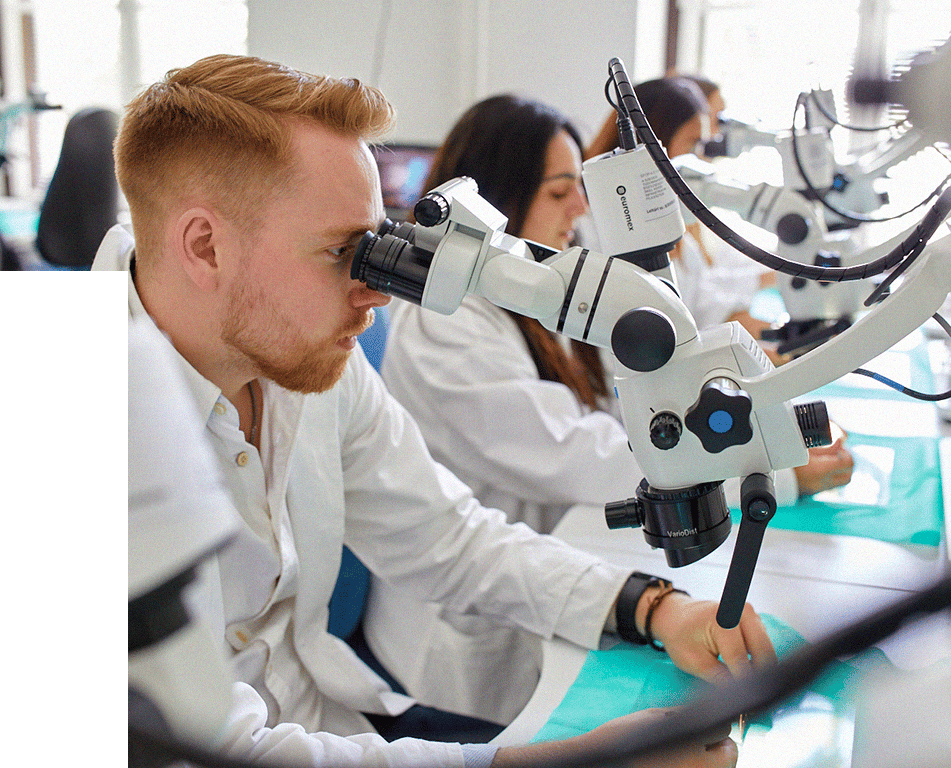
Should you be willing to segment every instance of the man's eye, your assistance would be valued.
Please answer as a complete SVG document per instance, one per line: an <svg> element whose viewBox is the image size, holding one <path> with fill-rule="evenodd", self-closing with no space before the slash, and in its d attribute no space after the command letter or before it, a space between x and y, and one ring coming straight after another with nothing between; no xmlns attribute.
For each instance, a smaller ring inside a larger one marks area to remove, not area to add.
<svg viewBox="0 0 951 768"><path fill-rule="evenodd" d="M353 254L354 246L353 244L347 244L326 250L337 260L349 259Z"/></svg>

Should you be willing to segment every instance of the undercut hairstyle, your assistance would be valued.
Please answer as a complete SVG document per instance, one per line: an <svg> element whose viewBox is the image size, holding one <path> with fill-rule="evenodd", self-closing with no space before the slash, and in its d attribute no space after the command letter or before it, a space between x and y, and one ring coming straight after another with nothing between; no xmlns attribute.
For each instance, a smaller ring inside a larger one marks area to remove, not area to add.
<svg viewBox="0 0 951 768"><path fill-rule="evenodd" d="M381 92L354 79L312 75L254 57L222 54L203 58L190 66L170 71L163 80L145 89L128 105L115 144L116 176L129 204L136 244L137 263L159 251L161 230L172 202L198 195L247 232L255 226L266 201L293 182L292 127L298 121L317 123L339 133L358 137L372 144L393 127L396 112Z"/></svg>
<svg viewBox="0 0 951 768"><path fill-rule="evenodd" d="M438 150L423 189L427 191L453 178L466 175L475 181L482 196L508 218L506 232L519 237L533 200L543 181L549 144L559 131L565 131L581 151L581 137L571 122L557 110L543 103L511 94L503 94L490 97L470 107L455 124ZM609 393L605 372L597 348L573 339L569 355L555 335L536 320L508 311L524 337L541 379L563 383L571 389L580 402L592 409L599 408L599 398L607 398Z"/></svg>

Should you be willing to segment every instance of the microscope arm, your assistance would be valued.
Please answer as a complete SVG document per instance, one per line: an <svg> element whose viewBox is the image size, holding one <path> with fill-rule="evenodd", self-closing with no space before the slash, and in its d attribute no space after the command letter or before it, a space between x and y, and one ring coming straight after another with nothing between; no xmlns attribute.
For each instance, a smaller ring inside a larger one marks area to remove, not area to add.
<svg viewBox="0 0 951 768"><path fill-rule="evenodd" d="M794 245L806 252L814 252L820 248L828 233L824 220L815 205L796 191L764 183L750 185L718 174L716 166L693 155L688 154L672 158L671 163L696 196L708 206L723 208L739 214L746 221L778 236L781 242Z"/></svg>
<svg viewBox="0 0 951 768"><path fill-rule="evenodd" d="M931 241L899 286L892 291L890 296L856 321L851 327L819 347L779 368L754 377L741 379L736 383L752 397L755 407L765 407L794 398L819 387L861 366L918 328L941 307L951 289L951 237L945 224L944 236Z"/></svg>
<svg viewBox="0 0 951 768"><path fill-rule="evenodd" d="M751 185L717 174L717 167L692 155L683 155L671 161L691 190L708 205L734 211L749 223L777 236L788 256L805 258L807 254L813 254L833 247L824 220L815 204L796 192L764 183ZM914 222L901 232L881 243L861 250L862 259L867 262L873 261L887 254L914 231L919 222Z"/></svg>
<svg viewBox="0 0 951 768"><path fill-rule="evenodd" d="M882 150L871 151L859 156L849 163L840 167L841 171L852 178L878 178L884 175L892 167L910 158L926 148L933 145L934 141L929 139L926 135L919 131L911 129L898 138L892 141Z"/></svg>

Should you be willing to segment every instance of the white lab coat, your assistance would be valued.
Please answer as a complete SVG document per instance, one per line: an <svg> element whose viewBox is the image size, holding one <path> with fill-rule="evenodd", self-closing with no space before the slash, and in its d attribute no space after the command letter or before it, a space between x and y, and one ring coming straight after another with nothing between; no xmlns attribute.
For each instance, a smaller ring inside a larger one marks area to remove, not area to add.
<svg viewBox="0 0 951 768"><path fill-rule="evenodd" d="M599 505L632 497L643 475L630 450L625 429L615 417L601 411L587 412L566 385L540 380L523 337L510 315L481 298L468 296L453 315L444 316L402 301L391 304L389 337L382 371L389 390L401 401L420 426L432 454L471 487L480 499L505 511L511 519L548 531L573 504ZM444 695L466 702L466 713L485 717L486 706L506 711L493 699L495 667L484 658L485 648L498 647L521 659L530 659L534 650L531 637L473 619L467 625L374 580L368 612L373 631L366 634L371 647L387 668L396 672L411 694L435 706L445 706ZM779 504L793 503L799 493L794 472L790 468L776 473L775 484ZM739 504L739 479L730 479L725 485L728 503ZM458 669L470 670L463 685L458 684ZM427 638L417 651L415 638Z"/></svg>
<svg viewBox="0 0 951 768"><path fill-rule="evenodd" d="M696 239L687 230L680 243L680 258L671 258L671 266L681 298L693 316L698 328L703 329L725 322L736 312L750 309L755 271L741 269L734 263L727 264L725 259L708 264Z"/></svg>
<svg viewBox="0 0 951 768"><path fill-rule="evenodd" d="M607 614L628 573L522 526L506 525L503 512L480 506L463 483L432 460L414 423L389 394L360 351L354 353L339 384L322 395L299 395L265 381L261 455L242 438L236 411L216 387L173 351L191 388L244 524L235 542L210 561L196 599L210 626L217 626L238 680L234 712L222 742L237 753L293 762L328 762L335 765L379 765L418 762L421 756L456 767L464 764L461 746L402 740L388 744L375 735L361 712L394 714L413 702L392 692L342 641L327 632L328 605L345 543L384 581L421 603L432 601L459 615L482 615L545 637L557 636L596 648ZM93 269L128 269L133 242L118 226L107 234ZM130 278L130 313L146 314Z"/></svg>
<svg viewBox="0 0 951 768"><path fill-rule="evenodd" d="M771 269L749 258L717 236L707 227L700 225L700 242L711 256L713 264L708 266L715 284L726 286L746 304L744 308L748 309L761 289L765 277L774 273ZM775 238L767 238L763 230L759 230L738 217L730 218L730 212L717 210L717 214L742 235L752 237L760 247L775 252Z"/></svg>

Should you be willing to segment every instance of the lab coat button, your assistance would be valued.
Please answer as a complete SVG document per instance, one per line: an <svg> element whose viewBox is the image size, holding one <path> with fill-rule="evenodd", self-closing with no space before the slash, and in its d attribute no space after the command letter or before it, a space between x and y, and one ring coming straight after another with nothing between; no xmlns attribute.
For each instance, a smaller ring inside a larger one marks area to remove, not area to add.
<svg viewBox="0 0 951 768"><path fill-rule="evenodd" d="M219 415L223 415L227 412L225 407L222 403L218 402L213 406L214 412Z"/></svg>
<svg viewBox="0 0 951 768"><path fill-rule="evenodd" d="M243 451L236 456L236 462L238 466L243 467L248 464L249 458L248 453Z"/></svg>

